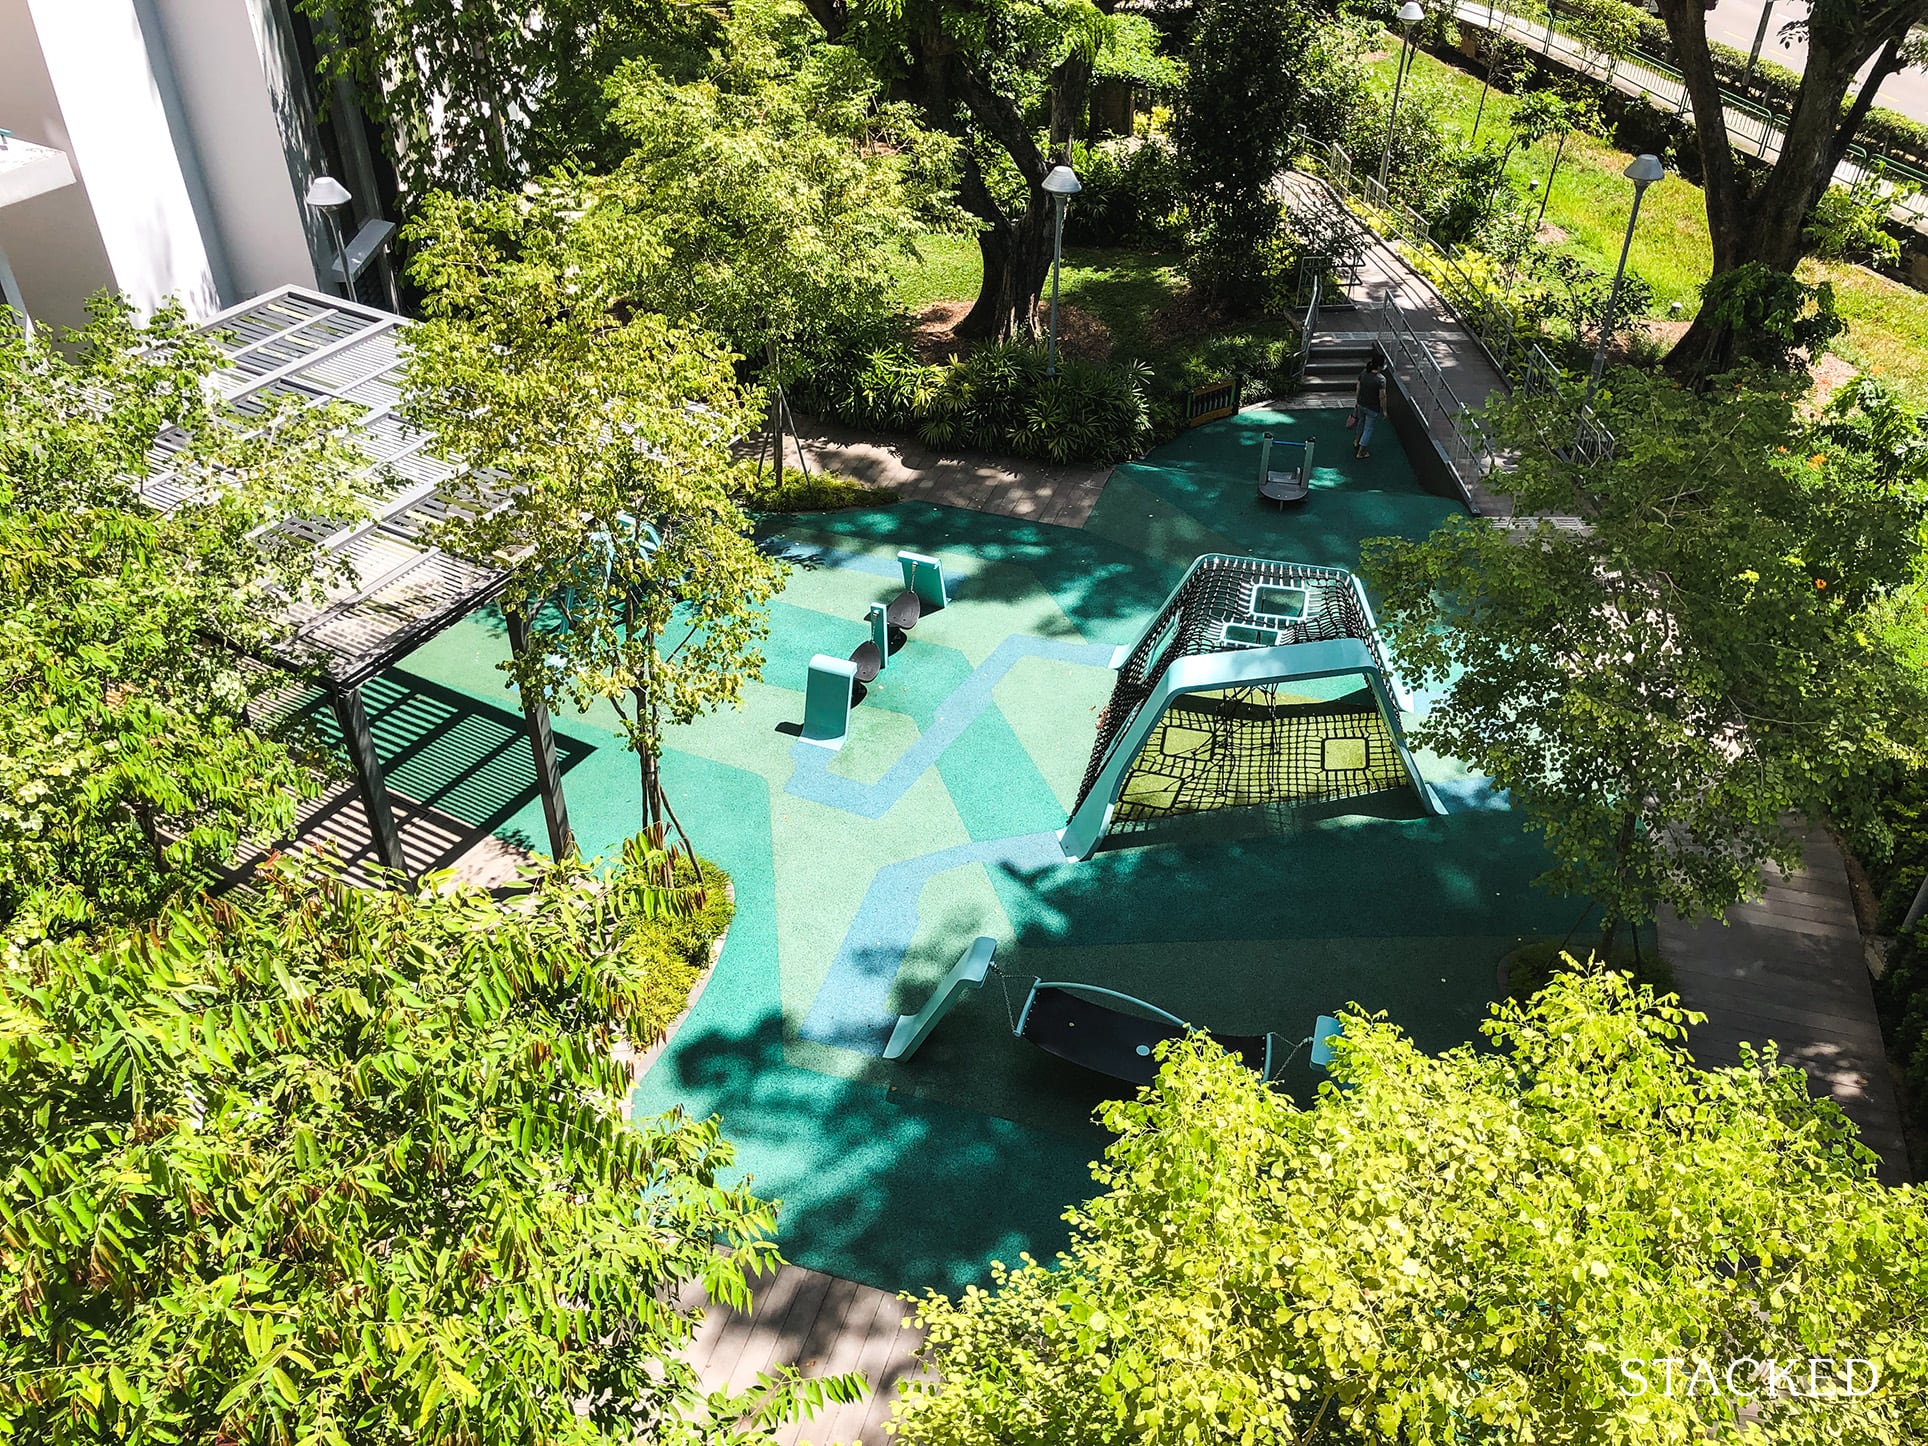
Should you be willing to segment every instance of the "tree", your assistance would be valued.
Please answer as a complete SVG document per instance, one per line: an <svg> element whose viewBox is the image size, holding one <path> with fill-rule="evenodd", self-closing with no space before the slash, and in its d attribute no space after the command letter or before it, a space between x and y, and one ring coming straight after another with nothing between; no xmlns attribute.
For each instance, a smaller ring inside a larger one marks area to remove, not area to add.
<svg viewBox="0 0 1928 1446"><path fill-rule="evenodd" d="M1191 229L1187 270L1194 286L1209 303L1246 310L1263 310L1273 247L1280 229L1283 207L1274 181L1288 163L1301 92L1323 24L1300 0L1267 0L1262 5L1229 0L1201 0L1174 126Z"/></svg>
<svg viewBox="0 0 1928 1446"><path fill-rule="evenodd" d="M918 106L928 125L960 141L958 201L975 220L983 268L979 296L954 329L959 336L996 340L1036 336L1038 301L1052 255L1053 202L1041 183L1084 124L1094 61L1103 48L1144 35L1138 26L1116 33L1108 18L1114 0L918 0L887 6L852 5L843 0L803 0L828 40L873 58ZM1030 116L1036 111L1048 117L1041 137Z"/></svg>
<svg viewBox="0 0 1928 1446"><path fill-rule="evenodd" d="M1909 31L1928 16L1928 0L1883 0L1858 5L1829 0L1811 6L1806 21L1807 56L1779 153L1762 177L1751 179L1732 149L1701 0L1657 0L1691 101L1712 245L1714 281L1751 263L1774 273L1791 274L1806 251L1808 222L1884 81L1913 60ZM1699 380L1718 374L1751 355L1754 338L1720 314L1720 306L1706 301L1668 358L1669 370L1685 380ZM1846 94L1863 67L1871 65L1851 103Z"/></svg>
<svg viewBox="0 0 1928 1446"><path fill-rule="evenodd" d="M947 194L955 167L955 144L919 124L913 107L884 99L881 81L852 50L827 44L800 11L782 4L739 4L722 19L710 63L699 77L686 80L643 60L626 65L610 83L611 123L625 151L604 177L564 173L542 183L565 199L575 237L590 238L570 264L618 272L601 282L680 323L701 325L742 356L761 361L770 345L822 358L864 321L894 314L893 276L926 226L961 220Z"/></svg>
<svg viewBox="0 0 1928 1446"><path fill-rule="evenodd" d="M249 700L288 684L287 674L245 666L242 653L271 645L288 599L314 596L335 574L300 536L274 534L268 547L254 541L257 531L290 515L351 519L362 509L348 481L368 461L338 441L339 414L282 404L239 422L211 382L223 360L171 307L138 324L127 305L100 298L88 327L61 340L0 331L0 392L8 399L0 441L0 930L18 940L145 914L160 897L227 863L242 839L280 837L293 823L296 797L318 786L282 741L247 723ZM162 437L183 499L163 512L135 492Z"/></svg>
<svg viewBox="0 0 1928 1446"><path fill-rule="evenodd" d="M1596 55L1607 60L1606 84L1611 86L1618 64L1627 59L1637 45L1640 33L1640 11L1625 0L1561 0L1560 11L1564 29Z"/></svg>
<svg viewBox="0 0 1928 1446"><path fill-rule="evenodd" d="M995 1267L992 1288L919 1304L937 1384L913 1386L898 1413L899 1438L911 1446L1208 1441L1355 1443L1567 1442L1638 1446L1738 1435L1737 1410L1753 1396L1759 1415L1747 1439L1775 1444L1917 1440L1928 1427L1928 1352L1919 1325L1928 1301L1928 1212L1918 1188L1888 1190L1871 1180L1871 1156L1833 1102L1810 1100L1804 1075L1765 1052L1730 1070L1700 1072L1680 1044L1689 1015L1611 972L1562 973L1528 1004L1497 1004L1483 1030L1498 1052L1465 1047L1428 1057L1385 1020L1347 1013L1330 1084L1307 1109L1201 1039L1170 1047L1155 1087L1102 1113L1116 1137L1095 1173L1100 1195L1070 1213L1072 1243L1054 1266ZM1860 1397L1808 1397L1807 1359L1827 1354L1815 1381L1839 1387L1852 1354ZM1794 1367L1803 1395L1770 1397Z"/></svg>
<svg viewBox="0 0 1928 1446"><path fill-rule="evenodd" d="M1660 378L1623 370L1597 404L1618 443L1611 459L1590 465L1568 454L1577 398L1514 400L1494 413L1497 446L1519 455L1516 470L1492 478L1513 496L1522 520L1509 525L1457 518L1420 543L1378 539L1366 545L1366 572L1387 600L1381 614L1395 658L1411 680L1444 685L1415 739L1488 775L1544 838L1555 861L1542 883L1597 902L1606 916L1599 950L1604 956L1620 923L1649 919L1662 904L1686 916L1719 912L1753 894L1765 859L1793 866L1800 850L1781 820L1852 792L1864 760L1885 755L1883 738L1915 705L1865 627L1870 609L1915 575L1924 493L1890 488L1795 416L1786 392L1741 385L1703 399ZM1546 519L1557 512L1579 519L1566 527Z"/></svg>
<svg viewBox="0 0 1928 1446"><path fill-rule="evenodd" d="M746 1275L775 1264L772 1207L718 1179L732 1161L715 1122L625 1120L626 1072L610 1054L620 1040L648 1041L679 1009L693 969L664 990L665 933L646 921L633 854L598 881L577 866L526 879L509 901L438 878L416 893L365 891L285 860L264 875L257 900L169 905L150 926L33 949L0 972L0 1436L32 1443L315 1443L701 1441L751 1439L802 1403L853 1397L853 1380L800 1384L787 1372L734 1402L703 1401L683 1350L693 1324L678 1287L700 1280L709 1299L747 1304Z"/></svg>
<svg viewBox="0 0 1928 1446"><path fill-rule="evenodd" d="M758 549L738 504L730 444L751 425L725 346L637 305L613 252L634 240L627 228L578 224L568 198L545 193L532 197L500 196L471 208L447 196L430 197L419 225L417 269L430 315L407 336L407 413L469 467L465 487L475 505L457 510L440 535L447 546L470 555L518 558L502 605L540 627L540 642L504 665L544 696L612 706L640 768L642 829L669 822L689 845L663 790L660 768L664 727L735 702L763 662L757 644L768 629L761 606L778 590L781 568Z"/></svg>
<svg viewBox="0 0 1928 1446"><path fill-rule="evenodd" d="M358 100L382 128L406 206L437 187L470 196L513 185L560 162L605 160L608 135L602 86L623 60L642 53L700 61L707 42L707 16L657 0L547 0L538 13L520 0L294 0L316 27L322 76L352 82Z"/></svg>
<svg viewBox="0 0 1928 1446"><path fill-rule="evenodd" d="M1485 105L1491 88L1497 83L1503 89L1510 89L1513 80L1529 72L1531 67L1531 58L1525 47L1495 31L1480 30L1473 33L1477 34L1476 49L1486 62L1473 129L1468 139L1468 146L1476 144Z"/></svg>

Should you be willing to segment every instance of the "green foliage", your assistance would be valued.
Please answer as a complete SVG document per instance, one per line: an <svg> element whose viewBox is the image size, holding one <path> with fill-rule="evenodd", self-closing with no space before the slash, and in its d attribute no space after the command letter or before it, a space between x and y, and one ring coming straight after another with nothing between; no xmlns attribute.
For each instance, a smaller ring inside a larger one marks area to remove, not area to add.
<svg viewBox="0 0 1928 1446"><path fill-rule="evenodd" d="M1901 244L1889 221L1890 211L1905 205L1920 193L1918 187L1893 185L1886 180L1884 163L1878 161L1849 186L1831 185L1823 194L1808 223L1808 237L1813 254L1824 259L1860 261L1892 265L1900 259Z"/></svg>
<svg viewBox="0 0 1928 1446"><path fill-rule="evenodd" d="M478 205L432 196L425 210L416 272L427 288L429 317L408 335L408 414L469 467L463 483L474 504L453 514L441 533L446 544L467 554L521 559L502 601L545 627L542 643L505 665L526 685L585 707L604 699L614 708L641 770L643 827L672 818L658 771L663 727L739 701L744 683L760 670L765 603L779 586L780 569L756 547L736 499L731 442L748 430L749 413L725 349L712 337L632 306L623 249L633 237L626 228L579 223L548 193Z"/></svg>
<svg viewBox="0 0 1928 1446"><path fill-rule="evenodd" d="M1499 1005L1484 1029L1496 1047L1425 1056L1384 1019L1347 1015L1330 1085L1307 1110L1202 1040L1171 1049L1155 1088L1103 1111L1115 1139L1095 1173L1102 1194L1070 1213L1072 1244L1053 1266L996 1267L991 1288L919 1305L939 1385L912 1386L896 1425L908 1446L1292 1441L1312 1446L1546 1441L1642 1446L1737 1433L1734 1397L1652 1387L1637 1395L1625 1368L1667 1357L1774 1360L1853 1354L1878 1362L1881 1388L1863 1399L1761 1399L1750 1438L1765 1443L1898 1442L1928 1431L1928 1349L1918 1325L1928 1301L1928 1214L1918 1190L1884 1190L1841 1111L1767 1051L1728 1071L1697 1071L1679 1042L1691 1017L1611 973L1563 973L1529 1003ZM1745 1365L1733 1378L1741 1391L1764 1392Z"/></svg>
<svg viewBox="0 0 1928 1446"><path fill-rule="evenodd" d="M387 133L384 153L395 164L405 203L417 200L436 187L475 197L562 162L606 161L610 142L602 86L623 60L640 53L695 63L714 37L707 13L654 0L547 0L534 24L527 4L508 0L293 0L316 27L322 75L353 81L358 101Z"/></svg>
<svg viewBox="0 0 1928 1446"><path fill-rule="evenodd" d="M1174 127L1192 236L1186 265L1194 287L1211 303L1251 312L1264 290L1264 270L1254 261L1279 229L1282 209L1272 184L1285 162L1309 76L1332 66L1336 42L1333 24L1297 0L1201 0Z"/></svg>
<svg viewBox="0 0 1928 1446"><path fill-rule="evenodd" d="M1548 985L1557 973L1600 968L1600 961L1594 956L1578 962L1559 939L1545 938L1528 941L1508 953L1500 960L1500 969L1507 981L1509 998L1524 1001ZM1671 965L1649 947L1636 948L1631 942L1615 946L1607 966L1629 977L1636 986L1646 986L1659 996L1671 993L1675 984Z"/></svg>
<svg viewBox="0 0 1928 1446"><path fill-rule="evenodd" d="M1046 377L1046 352L1036 346L1010 343L981 348L940 365L923 365L902 345L884 345L812 382L812 399L848 423L888 430L914 430L933 447L996 451L1060 462L1111 462L1136 454L1150 435L1146 373L1139 365L1109 366L1061 357L1056 378Z"/></svg>
<svg viewBox="0 0 1928 1446"><path fill-rule="evenodd" d="M1559 29L1572 36L1597 53L1615 61L1627 58L1633 51L1641 36L1641 11L1621 0L1559 0L1557 25Z"/></svg>
<svg viewBox="0 0 1928 1446"><path fill-rule="evenodd" d="M765 467L762 472L739 479L741 504L750 512L790 514L876 506L897 500L893 490L821 470L806 475L798 468L786 466L780 486L773 468Z"/></svg>
<svg viewBox="0 0 1928 1446"><path fill-rule="evenodd" d="M958 220L943 194L951 182L954 144L920 126L908 105L885 102L881 81L851 48L826 44L799 6L740 5L728 11L712 63L700 78L687 81L636 61L611 82L612 121L627 150L606 178L560 177L551 182L570 215L564 241L579 253L570 259L603 286L683 324L698 324L758 363L770 341L807 357L825 354L854 318L881 316L891 309L891 273L925 225Z"/></svg>
<svg viewBox="0 0 1928 1446"><path fill-rule="evenodd" d="M1889 1053L1900 1077L1904 1105L1918 1128L1928 1126L1928 923L1922 923L1901 935L1890 950L1884 974L1875 981L1874 990ZM1909 888L1894 891L1911 897L1923 870L1928 870L1928 832L1917 826L1909 841L1922 862ZM1925 789L1921 777L1914 778L1908 801L1915 819L1919 821ZM1906 909L1906 897L1896 905L1897 910Z"/></svg>
<svg viewBox="0 0 1928 1446"><path fill-rule="evenodd" d="M283 404L238 424L211 380L223 360L171 307L140 325L125 304L98 300L87 328L62 340L0 329L0 392L6 399L0 438L0 932L24 940L105 920L141 918L165 894L228 862L242 839L280 836L293 822L296 795L315 786L284 745L245 722L247 702L288 682L284 674L244 666L239 649L263 649L274 639L288 599L313 599L337 574L299 537L277 536L273 549L256 545L256 531L289 515L353 520L363 509L348 480L367 461L338 442L338 413ZM163 433L186 499L165 513L134 491Z"/></svg>
<svg viewBox="0 0 1928 1446"><path fill-rule="evenodd" d="M1909 735L1920 698L1869 628L1880 607L1915 577L1926 495L1919 486L1895 487L1797 420L1785 393L1738 384L1701 397L1649 375L1620 371L1598 404L1619 445L1610 460L1587 464L1570 456L1577 398L1512 400L1491 415L1498 448L1518 455L1517 468L1488 479L1515 497L1519 523L1455 519L1422 543L1380 539L1366 545L1366 572L1386 600L1381 613L1395 657L1411 680L1443 687L1415 741L1465 760L1506 791L1556 859L1543 884L1599 902L1611 920L1648 920L1663 903L1690 918L1750 897L1765 859L1791 864L1798 852L1781 819L1792 811L1816 812L1865 786L1868 766L1891 755L1891 735Z"/></svg>
<svg viewBox="0 0 1928 1446"><path fill-rule="evenodd" d="M1710 278L1701 292L1703 312L1713 321L1729 329L1748 346L1748 359L1785 370L1794 370L1819 357L1833 339L1846 329L1835 310L1832 285L1824 281L1811 286L1790 274L1773 270L1759 262L1750 262Z"/></svg>
<svg viewBox="0 0 1928 1446"><path fill-rule="evenodd" d="M1109 139L1094 146L1073 143L1071 162L1084 188L1067 210L1065 233L1066 244L1164 249L1175 246L1184 238L1180 190L1180 170L1175 149L1161 137Z"/></svg>
<svg viewBox="0 0 1928 1446"><path fill-rule="evenodd" d="M505 900L433 877L416 893L367 891L283 861L252 901L170 905L150 927L27 950L0 975L0 1417L0 1436L31 1443L386 1443L754 1440L801 1399L849 1398L854 1383L767 1379L737 1402L704 1401L682 1351L693 1329L678 1288L699 1279L711 1300L743 1304L747 1274L773 1264L773 1210L742 1187L719 1184L732 1159L714 1121L624 1119L628 1077L612 1051L651 1040L680 1006L687 982L664 997L666 943L686 948L717 925L715 912L667 925L634 910L636 854L598 881L578 866L548 871Z"/></svg>

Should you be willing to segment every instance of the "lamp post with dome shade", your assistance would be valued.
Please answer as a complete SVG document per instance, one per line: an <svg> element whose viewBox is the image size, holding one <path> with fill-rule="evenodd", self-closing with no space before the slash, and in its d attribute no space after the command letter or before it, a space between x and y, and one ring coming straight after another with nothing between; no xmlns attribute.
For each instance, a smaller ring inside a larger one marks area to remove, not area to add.
<svg viewBox="0 0 1928 1446"><path fill-rule="evenodd" d="M1053 167L1041 183L1043 189L1053 197L1055 204L1055 232L1049 324L1047 376L1056 375L1059 287L1064 223L1068 199L1081 191L1082 185L1072 168L1065 163Z"/></svg>

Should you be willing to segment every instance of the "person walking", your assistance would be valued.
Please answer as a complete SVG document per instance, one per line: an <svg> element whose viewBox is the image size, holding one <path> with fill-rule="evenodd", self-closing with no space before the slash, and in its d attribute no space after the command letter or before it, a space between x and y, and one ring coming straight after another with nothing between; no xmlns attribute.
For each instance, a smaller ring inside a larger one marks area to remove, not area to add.
<svg viewBox="0 0 1928 1446"><path fill-rule="evenodd" d="M1358 376L1355 400L1355 413L1359 432L1355 441L1354 457L1358 459L1370 458L1368 448L1376 427L1386 411L1387 371L1388 362L1385 353L1378 346L1374 346L1362 371Z"/></svg>

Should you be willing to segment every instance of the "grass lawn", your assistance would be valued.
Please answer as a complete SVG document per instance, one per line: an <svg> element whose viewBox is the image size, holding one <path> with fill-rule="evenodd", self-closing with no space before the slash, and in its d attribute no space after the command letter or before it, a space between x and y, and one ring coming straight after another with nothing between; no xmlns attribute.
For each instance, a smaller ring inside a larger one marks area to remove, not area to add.
<svg viewBox="0 0 1928 1446"><path fill-rule="evenodd" d="M1834 284L1838 308L1850 328L1833 349L1857 368L1874 369L1918 404L1928 406L1928 295L1855 265L1809 261L1802 270L1807 280L1826 278ZM1605 271L1615 266L1632 197L1631 185L1620 174L1632 156L1594 138L1576 134L1568 139L1545 219L1567 234L1559 248ZM1680 301L1690 316L1712 264L1702 189L1672 175L1647 191L1628 264L1655 289L1654 315L1665 316L1670 302ZM1433 100L1448 131L1470 139L1481 87L1478 78L1421 52L1414 57L1414 85ZM1513 158L1508 173L1525 189L1543 188L1556 145L1549 139ZM1504 127L1518 99L1496 90L1489 94L1479 128L1479 140L1504 143ZM1393 61L1389 58L1377 67L1390 87Z"/></svg>
<svg viewBox="0 0 1928 1446"><path fill-rule="evenodd" d="M1150 348L1147 326L1153 316L1178 295L1183 284L1178 255L1117 248L1066 247L1060 281L1060 301L1098 317L1111 331L1116 356L1140 357ZM935 302L969 300L976 296L983 273L978 245L973 237L932 234L917 242L923 260L906 268L899 277L898 299L914 312Z"/></svg>
<svg viewBox="0 0 1928 1446"><path fill-rule="evenodd" d="M1632 157L1597 139L1576 133L1568 138L1545 217L1568 236L1558 248L1610 273L1617 263L1633 192L1621 173ZM1646 193L1628 267L1655 288L1655 314L1664 316L1670 303L1678 299L1691 310L1712 263L1701 190L1671 175ZM1449 134L1471 139L1481 88L1479 79L1424 52L1415 55L1412 77L1417 93L1430 98ZM1514 153L1508 172L1520 190L1537 195L1544 188L1557 144L1550 138L1529 150ZM1488 96L1478 130L1480 142L1502 146L1517 98L1494 89ZM1393 62L1389 59L1377 65L1390 87Z"/></svg>

